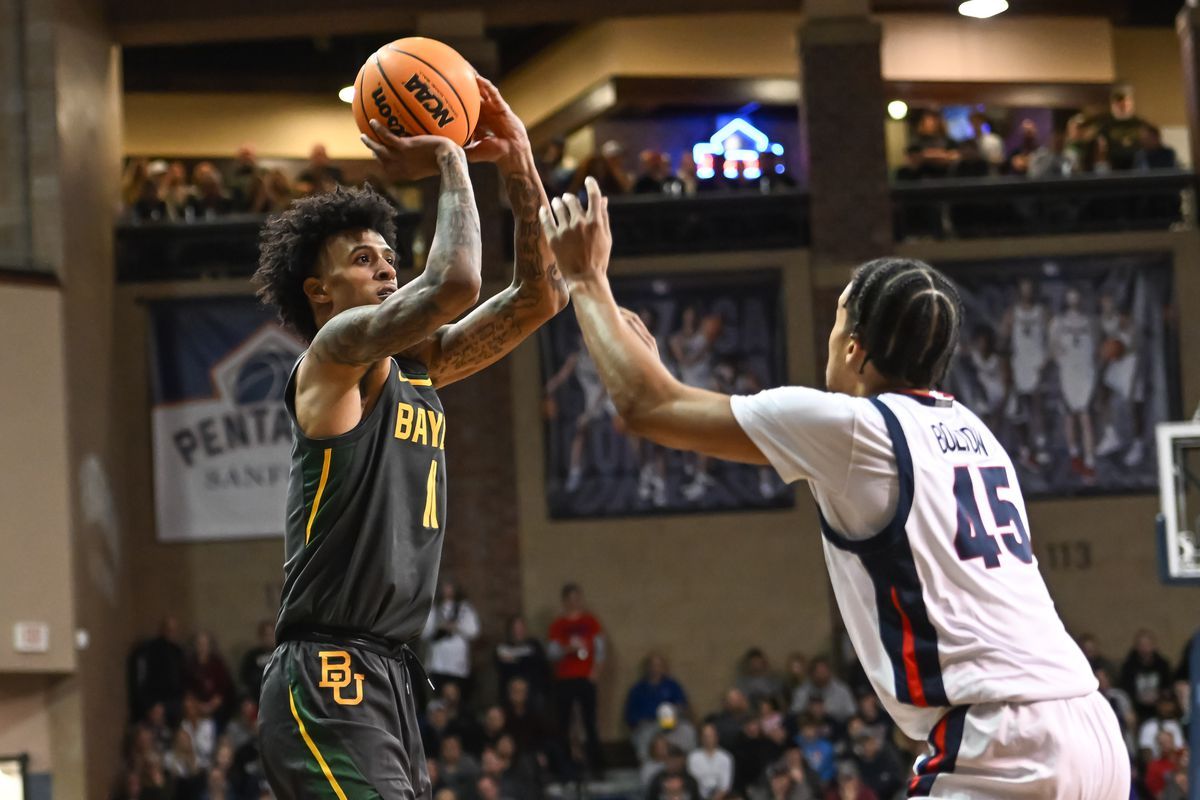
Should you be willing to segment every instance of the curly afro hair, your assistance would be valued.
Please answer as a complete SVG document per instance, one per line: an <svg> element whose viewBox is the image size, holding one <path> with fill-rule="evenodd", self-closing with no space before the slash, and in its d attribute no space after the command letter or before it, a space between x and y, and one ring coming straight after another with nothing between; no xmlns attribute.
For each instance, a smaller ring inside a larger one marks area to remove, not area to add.
<svg viewBox="0 0 1200 800"><path fill-rule="evenodd" d="M303 286L305 279L315 275L322 246L330 237L349 230L368 229L379 233L392 248L396 238L395 211L386 199L368 186L360 188L342 188L297 200L285 211L268 219L259 234L259 264L252 280L258 287L257 296L265 304L276 308L281 321L310 343L317 333L317 326Z"/></svg>

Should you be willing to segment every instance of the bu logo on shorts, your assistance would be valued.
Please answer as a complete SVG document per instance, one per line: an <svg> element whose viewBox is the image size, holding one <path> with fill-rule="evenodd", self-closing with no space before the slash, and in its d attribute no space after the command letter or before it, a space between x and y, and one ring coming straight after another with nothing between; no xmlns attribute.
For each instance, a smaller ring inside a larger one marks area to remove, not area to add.
<svg viewBox="0 0 1200 800"><path fill-rule="evenodd" d="M363 695L362 691L363 673L351 673L351 659L350 654L344 651L320 651L318 654L321 660L321 678L318 685L322 688L331 688L334 701L340 705L357 705L362 702ZM342 692L352 681L355 685L355 694L352 698L344 696Z"/></svg>

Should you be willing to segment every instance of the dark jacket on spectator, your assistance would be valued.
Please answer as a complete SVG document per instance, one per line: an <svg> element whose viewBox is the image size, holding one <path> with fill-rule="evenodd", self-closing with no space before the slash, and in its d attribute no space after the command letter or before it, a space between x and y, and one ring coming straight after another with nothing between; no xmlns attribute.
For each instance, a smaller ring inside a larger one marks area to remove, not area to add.
<svg viewBox="0 0 1200 800"><path fill-rule="evenodd" d="M538 639L530 637L524 641L516 643L504 642L497 645L495 651L495 663L502 694L513 679L519 677L524 679L529 685L531 697L539 703L544 702L548 695L550 670L549 663L543 646Z"/></svg>
<svg viewBox="0 0 1200 800"><path fill-rule="evenodd" d="M1127 692L1133 702L1139 722L1154 716L1156 709L1156 702L1160 692L1170 686L1171 674L1169 663L1158 651L1153 652L1148 661L1143 661L1136 650L1131 650L1123 664L1120 676L1119 686Z"/></svg>
<svg viewBox="0 0 1200 800"><path fill-rule="evenodd" d="M178 721L181 711L181 703L185 686L185 658L183 649L176 643L160 636L146 641L136 647L129 657L127 668L131 718L140 720L151 706L159 702L164 704L169 719L173 724Z"/></svg>

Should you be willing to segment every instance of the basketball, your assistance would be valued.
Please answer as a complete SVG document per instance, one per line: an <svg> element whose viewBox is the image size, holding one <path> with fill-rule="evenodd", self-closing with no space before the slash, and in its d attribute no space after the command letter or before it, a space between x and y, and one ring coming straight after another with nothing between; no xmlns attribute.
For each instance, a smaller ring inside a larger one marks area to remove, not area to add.
<svg viewBox="0 0 1200 800"><path fill-rule="evenodd" d="M1102 343L1101 348L1101 356L1104 361L1114 361L1119 359L1125 355L1126 347L1121 339L1109 338Z"/></svg>
<svg viewBox="0 0 1200 800"><path fill-rule="evenodd" d="M461 145L468 144L478 119L480 100L475 70L457 51L442 42L424 37L409 37L396 40L382 47L370 56L360 69L356 79L353 106L356 124L362 133L377 140L367 121L374 118L398 136L431 134L444 136Z"/></svg>

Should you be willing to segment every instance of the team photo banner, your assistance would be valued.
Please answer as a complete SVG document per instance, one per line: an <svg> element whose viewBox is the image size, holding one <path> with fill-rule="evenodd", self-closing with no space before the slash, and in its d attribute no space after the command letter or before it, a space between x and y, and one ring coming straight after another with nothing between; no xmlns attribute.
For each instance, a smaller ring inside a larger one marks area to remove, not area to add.
<svg viewBox="0 0 1200 800"><path fill-rule="evenodd" d="M152 386L152 422L157 538L162 541L198 541L282 535L292 437L290 420L284 404L284 388L293 365L303 349L302 343L279 326L272 314L248 297L153 302L149 307Z"/></svg>

